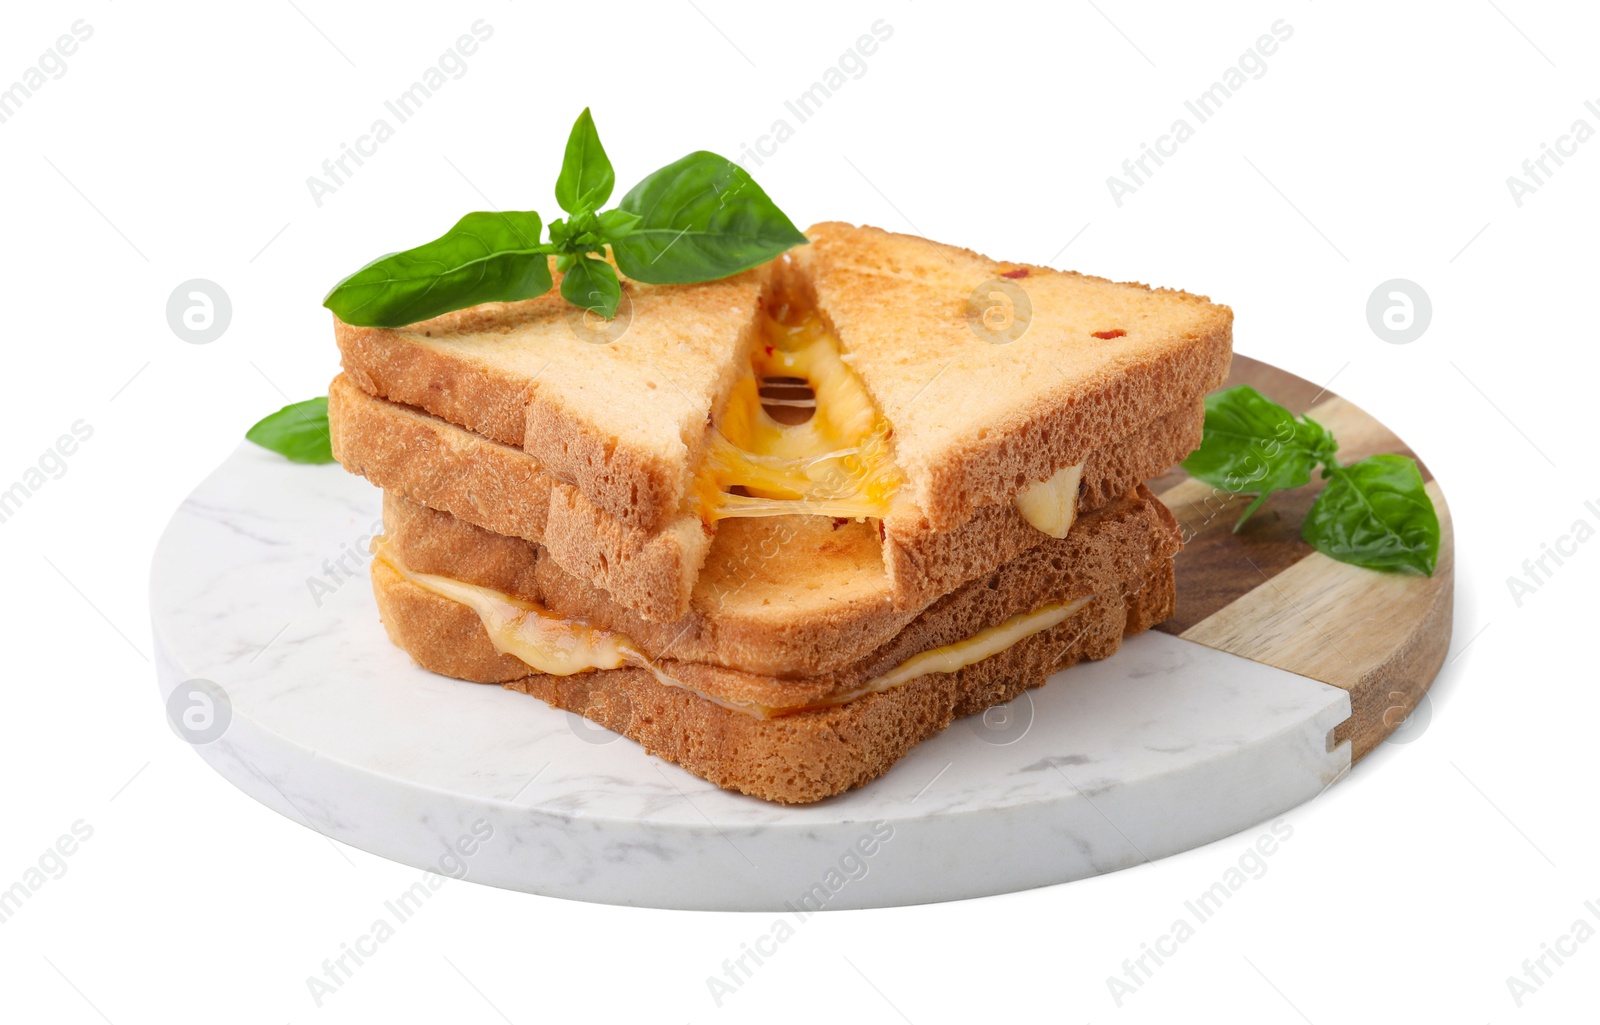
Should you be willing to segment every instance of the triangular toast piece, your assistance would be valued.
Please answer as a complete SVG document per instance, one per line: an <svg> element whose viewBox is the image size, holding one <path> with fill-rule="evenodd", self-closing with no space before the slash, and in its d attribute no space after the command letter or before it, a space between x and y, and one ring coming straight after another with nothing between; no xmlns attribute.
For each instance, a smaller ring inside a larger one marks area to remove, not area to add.
<svg viewBox="0 0 1600 1025"><path fill-rule="evenodd" d="M490 529L545 542L566 568L657 622L684 615L710 538L728 517L803 514L876 523L896 609L914 609L1041 541L1054 522L1063 533L1075 516L1179 460L1198 442L1200 398L1223 381L1230 356L1232 312L1198 297L984 258L968 251L871 228L822 223L810 231L812 242L761 268L717 283L655 287L626 281L618 320L603 323L565 303L556 292L520 303L488 304L396 330L336 326L349 388L333 410L336 455L380 484ZM777 422L766 384L810 395L810 418L798 426ZM361 426L395 419L356 400L359 393L433 416L381 432ZM450 423L531 457L526 468L442 429ZM1013 328L986 319L1009 302ZM1043 516L1022 511L1044 486Z"/></svg>
<svg viewBox="0 0 1600 1025"><path fill-rule="evenodd" d="M752 332L766 274L759 269L708 284L655 286L626 281L618 316L609 323L568 304L555 289L530 301L485 304L398 329L368 328L334 323L346 373L369 394L418 408L504 444L523 448L552 476L573 485L625 527L655 530L680 513L706 440L711 415L739 377L748 372Z"/></svg>
<svg viewBox="0 0 1600 1025"><path fill-rule="evenodd" d="M995 261L967 250L870 227L825 222L809 229L810 244L791 251L792 278L837 336L845 357L894 431L894 458L905 476L905 496L937 529L960 525L979 507L1010 501L1030 483L1042 481L1108 443L1132 435L1158 413L1221 385L1230 363L1232 311L1198 296L1030 265Z"/></svg>

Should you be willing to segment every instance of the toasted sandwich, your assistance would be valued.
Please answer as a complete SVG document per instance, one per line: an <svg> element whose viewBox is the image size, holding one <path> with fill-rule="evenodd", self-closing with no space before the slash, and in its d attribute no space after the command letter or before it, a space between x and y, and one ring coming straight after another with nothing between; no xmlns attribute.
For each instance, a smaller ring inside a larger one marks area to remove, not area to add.
<svg viewBox="0 0 1600 1025"><path fill-rule="evenodd" d="M384 505L385 537L378 544L371 572L381 618L392 640L424 668L463 680L502 684L593 720L722 787L783 803L808 803L878 778L912 747L962 717L1011 700L1058 669L1114 653L1122 639L1170 616L1174 600L1172 558L1179 546L1177 528L1168 511L1142 487L1078 521L1064 539L1050 539L915 613L897 612L889 601L873 529L812 516L744 520L719 536L696 588L696 608L679 624L653 624L568 573L531 542L495 534L388 492Z"/></svg>
<svg viewBox="0 0 1600 1025"><path fill-rule="evenodd" d="M1231 355L1231 311L1190 295L983 258L968 251L869 228L824 223L808 232L811 242L765 268L703 286L628 285L631 306L622 335L576 329L581 319L554 294L514 304L487 304L398 330L335 325L344 371L329 394L338 458L353 471L490 530L543 543L559 562L649 618L669 622L683 615L718 523L795 512L879 521L884 569L896 607L915 608L1021 551L1181 460L1201 439L1204 394L1222 383ZM1023 332L991 335L972 303L988 282L1007 282L1029 297ZM793 431L762 415L762 385L801 378L814 391L816 415ZM450 423L498 445L441 450ZM369 399L405 406L418 415L402 428ZM509 449L525 452L535 469L502 465Z"/></svg>
<svg viewBox="0 0 1600 1025"><path fill-rule="evenodd" d="M1123 637L1171 615L1176 525L1140 482L1177 463L1200 443L1204 395L1224 380L1231 353L1231 311L1194 296L1007 262L876 229L824 223L808 232L809 244L740 276L700 285L626 285L620 322L592 325L551 297L474 307L397 330L335 324L344 367L328 396L335 456L384 490L385 531L372 570L381 617L392 639L424 667L465 680L500 683L593 719L719 785L778 802L811 802L865 783L953 719L1009 700L1066 664L1112 654Z"/></svg>

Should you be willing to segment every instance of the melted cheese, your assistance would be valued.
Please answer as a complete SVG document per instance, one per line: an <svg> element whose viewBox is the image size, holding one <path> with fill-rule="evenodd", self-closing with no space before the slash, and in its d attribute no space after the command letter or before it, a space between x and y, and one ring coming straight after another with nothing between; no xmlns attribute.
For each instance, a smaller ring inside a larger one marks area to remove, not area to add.
<svg viewBox="0 0 1600 1025"><path fill-rule="evenodd" d="M1059 624L1088 604L1092 597L1084 597L1071 602L1048 605L1029 613L1016 615L993 627L984 630L964 640L923 652L907 660L891 671L870 681L841 700L851 700L864 694L889 689L924 675L952 673L1004 651L1027 638Z"/></svg>
<svg viewBox="0 0 1600 1025"><path fill-rule="evenodd" d="M374 545L375 556L408 582L424 590L471 608L478 615L493 646L502 653L513 656L540 673L563 676L596 669L613 669L622 666L635 649L626 636L563 617L537 604L482 586L469 584L449 577L413 572L395 558L382 537Z"/></svg>
<svg viewBox="0 0 1600 1025"><path fill-rule="evenodd" d="M1031 485L1016 496L1015 505L1022 516L1029 524L1054 538L1065 538L1075 519L1078 493L1083 467L1082 463L1059 470L1045 481Z"/></svg>
<svg viewBox="0 0 1600 1025"><path fill-rule="evenodd" d="M1090 597L1043 607L1031 613L1020 614L961 641L925 651L853 689L804 706L779 707L725 699L693 688L671 676L623 635L559 615L532 602L486 587L439 575L413 572L396 557L381 537L373 545L375 557L409 583L435 595L471 608L479 617L494 648L521 661L537 672L560 676L630 665L646 669L662 684L680 688L730 710L764 719L837 706L873 693L888 690L925 675L952 673L999 653L1037 633L1059 624L1089 603Z"/></svg>
<svg viewBox="0 0 1600 1025"><path fill-rule="evenodd" d="M727 517L806 514L851 518L884 517L903 480L889 452L890 426L875 407L859 377L844 361L837 338L815 312L784 309L780 317L765 316L753 355L751 373L737 382L717 422L696 486L703 519L709 523ZM760 393L761 380L784 377L805 381L815 396L815 414L801 424L782 424L767 414Z"/></svg>
<svg viewBox="0 0 1600 1025"><path fill-rule="evenodd" d="M516 658L537 672L562 676L600 669L615 669L627 664L648 670L661 684L682 688L723 707L766 719L772 711L758 704L731 701L698 691L662 671L658 663L639 650L627 636L564 617L540 605L482 585L474 585L450 577L413 572L396 557L382 536L373 542L373 555L407 582L437 596L466 606L476 612L493 646L502 653Z"/></svg>

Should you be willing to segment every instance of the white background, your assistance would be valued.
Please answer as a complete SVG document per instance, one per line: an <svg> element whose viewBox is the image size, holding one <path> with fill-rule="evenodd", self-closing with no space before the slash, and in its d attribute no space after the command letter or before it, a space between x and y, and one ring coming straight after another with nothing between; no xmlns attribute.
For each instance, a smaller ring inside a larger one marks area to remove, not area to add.
<svg viewBox="0 0 1600 1025"><path fill-rule="evenodd" d="M1600 939L1589 941L1518 1009L1505 984L1600 901L1593 781L1597 543L1586 544L1518 607L1506 580L1583 517L1600 526L1593 434L1598 141L1587 142L1518 207L1505 180L1599 102L1593 6L1534 2L1135 4L1127 2L758 6L719 0L646 4L337 4L324 0L139 5L84 2L9 6L0 40L0 86L20 76L79 18L94 34L0 129L6 334L0 489L17 480L78 419L95 433L0 529L6 643L0 888L10 885L80 818L94 834L0 931L0 1018L67 1022L393 1020L902 1021L1571 1021L1600 1001ZM916 232L992 254L1203 292L1236 309L1236 348L1333 387L1391 425L1427 460L1449 497L1459 545L1456 638L1425 724L1376 753L1322 798L1289 814L1294 833L1248 886L1119 1008L1105 984L1245 851L1258 829L1162 862L1066 886L954 904L822 915L719 1009L704 982L772 917L597 907L453 882L319 1009L305 983L419 873L329 841L249 801L202 763L164 724L149 658L147 560L169 513L263 413L321 391L337 368L324 290L368 258L429 239L471 208L555 209L551 192L567 128L590 104L624 188L655 167L699 147L733 156L785 116L796 133L753 173L798 224L837 218ZM1280 18L1294 33L1234 97L1119 208L1105 183ZM480 17L494 36L320 208L305 184ZM1379 340L1364 314L1373 287L1396 276L1421 283L1434 303L1431 328L1409 346ZM177 283L213 279L232 297L233 323L218 342L192 346L169 330L164 305ZM881 17L894 34L805 125L784 109Z"/></svg>

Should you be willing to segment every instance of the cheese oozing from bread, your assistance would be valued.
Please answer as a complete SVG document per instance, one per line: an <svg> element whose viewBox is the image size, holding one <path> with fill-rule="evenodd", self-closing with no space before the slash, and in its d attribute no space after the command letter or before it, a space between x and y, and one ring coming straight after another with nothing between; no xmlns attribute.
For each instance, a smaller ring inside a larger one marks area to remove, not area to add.
<svg viewBox="0 0 1600 1025"><path fill-rule="evenodd" d="M1059 470L1046 480L1033 484L1018 494L1015 500L1016 509L1029 524L1054 538L1065 538L1076 518L1077 500L1084 464L1080 463Z"/></svg>
<svg viewBox="0 0 1600 1025"><path fill-rule="evenodd" d="M1087 605L1093 596L1086 596L1069 602L1049 604L1031 612L1016 615L995 626L983 630L963 640L928 650L911 657L889 672L874 678L857 689L839 697L838 704L867 694L892 688L924 675L952 673L1004 651L1027 638L1059 624Z"/></svg>
<svg viewBox="0 0 1600 1025"><path fill-rule="evenodd" d="M891 453L892 426L876 407L861 380L843 356L838 338L816 311L790 302L761 315L760 337L752 355L751 372L737 380L719 417L714 421L706 456L697 479L696 492L703 521L709 524L724 518L812 514L851 519L884 518L905 480ZM1027 522L1052 537L1063 538L1074 522L1083 464L1063 468L1018 493L1014 504ZM790 395L809 389L812 400L763 396L763 383L781 382ZM773 406L802 407L797 423L774 417Z"/></svg>
<svg viewBox="0 0 1600 1025"><path fill-rule="evenodd" d="M836 336L815 311L785 304L776 316L763 312L760 337L753 351L751 372L738 380L713 428L707 454L696 485L702 519L709 523L723 518L807 514L853 519L884 517L904 480L890 453L891 427L875 406L860 379L844 359ZM812 415L797 424L776 420L766 408L775 401L761 396L762 383L777 380L800 383L814 394L814 403L787 402L814 408Z"/></svg>
<svg viewBox="0 0 1600 1025"><path fill-rule="evenodd" d="M375 558L396 572L403 580L428 592L471 608L479 617L495 649L517 658L534 670L552 675L565 676L596 669L615 669L625 664L634 647L624 635L597 628L559 615L535 603L487 587L470 584L447 576L413 572L395 556L382 536L373 545Z"/></svg>
<svg viewBox="0 0 1600 1025"><path fill-rule="evenodd" d="M848 690L802 706L778 708L755 702L728 700L690 687L667 673L623 635L559 615L537 604L486 586L471 584L447 576L415 572L404 565L381 536L373 544L374 557L408 583L439 597L465 606L477 614L494 649L519 660L536 672L560 676L632 665L650 671L660 683L682 689L726 708L764 719L833 707L905 684L924 675L953 673L1002 652L1025 639L1061 623L1090 603L1092 596L1046 605L1032 612L1016 615L959 641L922 652Z"/></svg>

